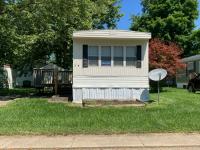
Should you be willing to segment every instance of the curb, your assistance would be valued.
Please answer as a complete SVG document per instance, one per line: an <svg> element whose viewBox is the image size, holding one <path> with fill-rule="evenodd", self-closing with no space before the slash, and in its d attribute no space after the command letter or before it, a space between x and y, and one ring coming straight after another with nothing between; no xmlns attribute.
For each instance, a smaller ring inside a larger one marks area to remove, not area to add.
<svg viewBox="0 0 200 150"><path fill-rule="evenodd" d="M130 150L134 149L132 150L138 149L136 150L140 149L144 150L146 149L150 150L153 149L158 150L156 149L160 150L165 149L163 150L167 149L171 150L172 149L200 149L200 145L191 145L183 146L179 145L181 146L122 146L114 147L116 146L106 147L68 147L64 148L60 147L50 148L30 148L32 147L28 148L1 148L0 146L0 150L114 150L112 149L117 150L129 150L130 148Z"/></svg>

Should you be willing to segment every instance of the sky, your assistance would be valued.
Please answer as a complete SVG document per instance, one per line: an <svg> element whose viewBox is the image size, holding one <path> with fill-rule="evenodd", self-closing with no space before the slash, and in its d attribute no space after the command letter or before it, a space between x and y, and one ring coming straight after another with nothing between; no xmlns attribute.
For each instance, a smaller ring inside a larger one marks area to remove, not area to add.
<svg viewBox="0 0 200 150"><path fill-rule="evenodd" d="M127 30L130 28L131 24L131 17L134 13L134 15L138 15L141 14L142 8L140 4L140 0L122 0L122 4L121 13L125 15L119 20L118 25L117 24L118 29ZM196 28L199 29L200 27L200 14L199 17L195 22ZM200 13L200 0L198 0L199 4L199 7L198 8Z"/></svg>

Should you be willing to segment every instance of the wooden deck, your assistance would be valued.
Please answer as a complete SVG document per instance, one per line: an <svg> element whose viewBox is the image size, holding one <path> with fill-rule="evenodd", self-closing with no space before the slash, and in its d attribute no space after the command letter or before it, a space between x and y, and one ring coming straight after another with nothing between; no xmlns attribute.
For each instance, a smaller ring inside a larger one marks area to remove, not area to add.
<svg viewBox="0 0 200 150"><path fill-rule="evenodd" d="M59 71L55 69L34 69L33 72L33 77L34 87L38 89L43 90L46 88L52 88L55 93L55 94L59 94L61 91L61 93L66 91L72 90L72 83L73 79L72 75L72 71L66 70Z"/></svg>

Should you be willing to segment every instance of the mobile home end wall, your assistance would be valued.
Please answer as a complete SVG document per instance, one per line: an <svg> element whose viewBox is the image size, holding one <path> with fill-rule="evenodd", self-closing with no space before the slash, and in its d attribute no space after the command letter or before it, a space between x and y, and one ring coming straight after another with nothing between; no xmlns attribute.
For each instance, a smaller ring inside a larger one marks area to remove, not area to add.
<svg viewBox="0 0 200 150"><path fill-rule="evenodd" d="M144 101L148 100L148 91L149 87L148 70L149 72L148 63L148 40L144 40L140 39L141 40L109 39L87 39L74 39L73 48L73 101L79 101L83 99L139 99ZM127 46L133 46L142 45L142 57L141 68L137 68L134 66L90 66L86 68L83 67L83 59L82 61L83 53L83 44L94 46L123 46L124 48Z"/></svg>

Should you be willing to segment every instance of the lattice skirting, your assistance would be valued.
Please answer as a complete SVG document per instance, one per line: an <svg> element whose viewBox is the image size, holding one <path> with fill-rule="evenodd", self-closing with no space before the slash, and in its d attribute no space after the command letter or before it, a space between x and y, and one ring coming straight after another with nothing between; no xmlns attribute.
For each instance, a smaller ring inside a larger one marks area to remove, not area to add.
<svg viewBox="0 0 200 150"><path fill-rule="evenodd" d="M84 100L84 99L97 100L132 100L137 99L143 101L148 101L149 99L149 89L147 88L73 88L73 100L74 102L78 102Z"/></svg>

